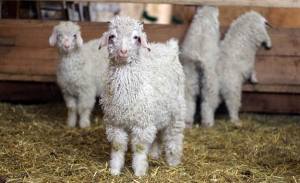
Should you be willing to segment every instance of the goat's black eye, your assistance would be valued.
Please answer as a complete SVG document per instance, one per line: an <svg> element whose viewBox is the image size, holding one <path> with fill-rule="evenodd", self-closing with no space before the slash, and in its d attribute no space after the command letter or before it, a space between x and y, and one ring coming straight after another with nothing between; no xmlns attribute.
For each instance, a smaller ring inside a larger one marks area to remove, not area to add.
<svg viewBox="0 0 300 183"><path fill-rule="evenodd" d="M132 38L137 39L138 39L138 36L135 36Z"/></svg>
<svg viewBox="0 0 300 183"><path fill-rule="evenodd" d="M73 35L74 38L78 37L75 35L77 34Z"/></svg>
<svg viewBox="0 0 300 183"><path fill-rule="evenodd" d="M109 38L110 41L112 39L116 37L114 35L110 35Z"/></svg>

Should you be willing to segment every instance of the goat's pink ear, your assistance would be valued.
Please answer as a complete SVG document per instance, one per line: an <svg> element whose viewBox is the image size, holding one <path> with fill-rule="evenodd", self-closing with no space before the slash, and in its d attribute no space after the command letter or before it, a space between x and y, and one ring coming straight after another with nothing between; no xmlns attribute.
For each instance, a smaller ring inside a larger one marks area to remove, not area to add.
<svg viewBox="0 0 300 183"><path fill-rule="evenodd" d="M274 26L267 21L265 21L265 25L271 28L274 28Z"/></svg>
<svg viewBox="0 0 300 183"><path fill-rule="evenodd" d="M83 44L83 40L80 34L76 34L76 43L78 47L81 47Z"/></svg>
<svg viewBox="0 0 300 183"><path fill-rule="evenodd" d="M106 35L105 33L101 39L101 40L99 47L99 51L102 47L107 46L109 37L109 34L106 33Z"/></svg>
<svg viewBox="0 0 300 183"><path fill-rule="evenodd" d="M150 53L151 50L148 46L148 45L145 39L141 37L138 38L138 39L140 43L143 48L147 48L147 49Z"/></svg>
<svg viewBox="0 0 300 183"><path fill-rule="evenodd" d="M52 47L53 46L57 43L56 42L57 33L53 32L49 39L49 43Z"/></svg>

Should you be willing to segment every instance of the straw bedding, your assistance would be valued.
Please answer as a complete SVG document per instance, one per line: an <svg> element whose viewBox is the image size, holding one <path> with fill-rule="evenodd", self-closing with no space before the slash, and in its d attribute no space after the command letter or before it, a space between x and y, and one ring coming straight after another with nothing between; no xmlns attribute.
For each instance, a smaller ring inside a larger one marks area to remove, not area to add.
<svg viewBox="0 0 300 183"><path fill-rule="evenodd" d="M241 113L242 126L236 126L230 123L226 114L218 114L216 120L216 126L210 129L197 125L190 129L185 129L184 150L184 157L179 167L168 167L164 161L164 156L157 160L149 159L149 168L147 176L140 178L134 177L131 166L131 154L130 149L126 155L125 167L119 177L112 176L109 171L108 162L110 158L110 145L106 139L104 124L102 122L102 114L99 106L93 111L92 120L92 127L88 129L67 128L65 124L67 111L63 104L25 105L0 103L0 183L11 182L214 182L291 182L296 183L300 182L300 116L269 115Z"/></svg>

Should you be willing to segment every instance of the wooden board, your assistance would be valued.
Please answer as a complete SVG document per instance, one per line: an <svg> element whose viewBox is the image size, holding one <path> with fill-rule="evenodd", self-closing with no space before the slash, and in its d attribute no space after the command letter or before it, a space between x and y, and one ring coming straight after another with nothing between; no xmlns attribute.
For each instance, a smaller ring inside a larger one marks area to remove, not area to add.
<svg viewBox="0 0 300 183"><path fill-rule="evenodd" d="M8 47L4 50L0 51L0 80L24 80L28 81L28 77L34 81L41 81L41 78L29 76L46 76L45 81L51 82L53 80L46 79L50 77L54 79L57 65L58 61L57 53L54 48L45 48L23 47ZM271 85L275 84L290 85L300 85L300 77L298 73L300 73L300 57L292 57L270 56L257 56L256 61L255 68L257 73L257 77L260 84L264 84ZM12 75L19 75L17 77ZM22 74L24 78L21 77Z"/></svg>
<svg viewBox="0 0 300 183"><path fill-rule="evenodd" d="M249 11L254 11L258 12L270 22L273 26L283 28L300 28L300 18L299 20L300 13L300 9L298 8L273 8L259 7L237 6L218 6L219 10L219 19L220 25L225 26L229 26L232 22L232 21L236 19L243 14ZM193 14L189 15L188 13L187 16L193 16Z"/></svg>
<svg viewBox="0 0 300 183"><path fill-rule="evenodd" d="M298 94L294 94L286 95L288 94L267 93L253 93L243 92L242 99L242 106L241 111L254 112L260 112L275 113L300 114L300 107L299 103L300 99L300 95Z"/></svg>
<svg viewBox="0 0 300 183"><path fill-rule="evenodd" d="M25 20L2 20L0 22L0 46L10 46L41 47L50 48L48 40L51 35L53 27L59 23L59 21L47 21ZM300 29L289 29L278 28L274 29L268 29L268 32L271 38L273 45L273 49L268 51L263 48L260 49L257 54L260 55L292 56L298 56L300 49ZM144 28L150 42L164 42L172 37L182 40L188 28L188 25L168 25L146 24ZM108 27L107 23L87 22L80 22L79 24L82 28L82 36L85 41L101 37ZM227 31L228 27L221 27L221 31L223 35Z"/></svg>
<svg viewBox="0 0 300 183"><path fill-rule="evenodd" d="M64 102L59 88L55 83L47 83L25 82L8 82L0 81L0 101L11 102L33 103ZM243 92L242 99L242 105L241 112L258 112L271 113L294 114L300 114L300 108L299 104L300 98L300 93L296 94L284 93L280 94L276 93L247 92Z"/></svg>
<svg viewBox="0 0 300 183"><path fill-rule="evenodd" d="M271 85L275 84L290 85L300 85L300 57L290 57L284 56L286 57L278 56L263 56L257 55L259 56L256 56L255 66L255 70L257 74L257 77L259 84L264 84Z"/></svg>
<svg viewBox="0 0 300 183"><path fill-rule="evenodd" d="M55 84L57 83L48 83L26 82L14 82L8 81L10 82L1 81L0 84L0 101L15 102L36 102L40 103L47 102L61 102L63 101L61 93L59 87Z"/></svg>
<svg viewBox="0 0 300 183"><path fill-rule="evenodd" d="M272 7L293 8L300 8L300 1L296 0L183 0L132 0L76 0L74 1L86 2L84 1L93 2L115 2L136 3L150 3L171 4L177 4L194 5L207 4L212 5L216 5L237 6L249 6L268 7ZM56 0L49 0L52 1L58 1Z"/></svg>
<svg viewBox="0 0 300 183"><path fill-rule="evenodd" d="M46 21L24 20L0 20L0 80L11 80L40 81L51 82L55 81L55 73L58 59L55 47L49 47L48 40L52 32L52 28L60 22L58 21ZM257 72L257 76L260 84L277 85L275 84L292 85L300 85L300 78L297 73L300 71L300 58L299 54L300 48L300 29L269 29L268 31L273 43L273 50L267 51L262 47L257 54L255 67ZM172 37L182 40L188 27L187 25L162 25L148 24L144 26L150 42L163 42ZM82 36L84 40L90 40L94 38L99 38L107 29L107 23L102 23L80 22L82 29ZM228 27L222 27L220 31L224 34Z"/></svg>

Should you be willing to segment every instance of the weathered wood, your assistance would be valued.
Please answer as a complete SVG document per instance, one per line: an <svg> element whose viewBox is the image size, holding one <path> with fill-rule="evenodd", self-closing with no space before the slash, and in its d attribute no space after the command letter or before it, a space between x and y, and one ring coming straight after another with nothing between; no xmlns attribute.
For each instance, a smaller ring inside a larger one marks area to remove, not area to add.
<svg viewBox="0 0 300 183"><path fill-rule="evenodd" d="M5 47L1 48L0 55L0 62L1 66L0 69L0 73L14 74L35 75L54 75L55 73L58 60L57 52L56 52L55 48L49 48L17 47Z"/></svg>
<svg viewBox="0 0 300 183"><path fill-rule="evenodd" d="M13 80L40 81L44 78L47 82L54 78L57 62L57 54L55 48L49 46L48 40L52 32L53 26L57 25L59 21L11 20L0 20L0 73L0 79L5 80ZM300 78L297 73L300 71L300 57L298 51L300 51L300 29L268 29L273 43L273 49L269 51L265 51L262 47L259 51L256 58L256 66L257 76L260 84L267 84L300 85ZM182 39L188 27L187 25L145 25L145 30L147 33L149 41L163 42L172 37ZM85 41L101 36L107 29L107 24L103 23L79 22L82 27L82 35ZM222 27L222 33L226 32L227 27Z"/></svg>
<svg viewBox="0 0 300 183"><path fill-rule="evenodd" d="M274 8L258 7L236 6L230 7L232 6L218 6L219 10L219 17L220 25L225 26L229 26L232 22L234 20L246 12L250 11L254 11L258 12L270 22L273 26L283 28L300 28L300 12L299 8ZM193 14L189 15L188 13L187 16L193 16Z"/></svg>
<svg viewBox="0 0 300 183"><path fill-rule="evenodd" d="M300 57L284 57L278 56L280 57L274 56L256 56L255 66L255 70L257 74L257 77L259 84L268 84L268 85L272 84L293 85L300 85L300 75L299 77L300 69Z"/></svg>
<svg viewBox="0 0 300 183"><path fill-rule="evenodd" d="M20 77L14 77L10 76L11 74L28 76L35 75L47 76L47 77L55 75L58 59L57 53L55 48L38 48L16 47L4 47L7 49L1 49L0 54L0 65L1 63L0 72L0 79L3 80L9 79L10 80L19 79L24 80ZM260 84L265 84L300 85L300 76L297 74L300 73L300 57L279 57L261 56L257 56L256 61L255 68L257 73L257 77ZM9 76L5 76L6 73Z"/></svg>
<svg viewBox="0 0 300 183"><path fill-rule="evenodd" d="M2 0L0 0L0 20L2 17Z"/></svg>
<svg viewBox="0 0 300 183"><path fill-rule="evenodd" d="M61 102L63 101L61 93L59 87L54 83L47 83L25 82L7 82L1 81L0 84L0 101L19 102L36 102L40 103L47 102Z"/></svg>
<svg viewBox="0 0 300 183"><path fill-rule="evenodd" d="M58 87L55 83L47 83L25 82L18 82L2 81L0 84L0 101L15 102L36 102L40 103L49 102L63 102L62 96L60 91ZM283 93L271 93L243 92L242 99L242 105L241 112L254 112L275 113L300 114L300 108L299 104L300 98L300 93L294 95Z"/></svg>
<svg viewBox="0 0 300 183"><path fill-rule="evenodd" d="M296 0L183 0L132 0L76 0L74 1L86 2L84 1L93 2L114 2L135 3L150 3L171 4L176 4L195 5L206 4L210 5L214 5L235 6L249 6L268 7L272 7L293 8L300 8L300 1ZM52 1L58 1L56 0L49 0Z"/></svg>
<svg viewBox="0 0 300 183"><path fill-rule="evenodd" d="M300 94L300 86L298 85L273 85L255 84L245 84L243 87L243 91L246 92L266 93L277 93L294 94Z"/></svg>
<svg viewBox="0 0 300 183"><path fill-rule="evenodd" d="M0 51L0 65L1 63L0 71L0 80L12 80L19 79L24 80L29 77L34 79L37 78L39 79L35 81L41 81L41 78L37 77L39 75L43 77L54 77L56 70L58 59L57 53L55 48L45 48L23 47L2 47ZM298 73L300 73L300 57L288 57L266 56L256 56L255 68L259 84L276 85L280 84L285 85L300 85L300 77ZM20 76L24 74L24 79ZM13 75L20 75L17 77L15 76L10 76Z"/></svg>
<svg viewBox="0 0 300 183"><path fill-rule="evenodd" d="M298 94L290 95L292 94L286 95L288 94L267 93L253 93L243 92L242 99L242 104L241 111L254 112L278 113L295 114L300 114L300 107L299 103L300 99L300 95Z"/></svg>
<svg viewBox="0 0 300 183"><path fill-rule="evenodd" d="M17 74L12 74L4 73L6 74L0 73L0 80L5 81L14 81L31 82L41 82L52 83L56 82L56 76L54 75L35 75Z"/></svg>
<svg viewBox="0 0 300 183"><path fill-rule="evenodd" d="M53 26L57 25L60 21L47 21L25 20L5 20L1 19L0 22L0 46L4 46L8 44L12 46L41 47L49 48L49 44L48 40L52 32ZM268 29L268 32L271 38L273 45L273 49L266 51L263 47L258 51L257 55L265 55L288 56L295 56L299 55L300 47L300 29L289 29L277 28L275 29ZM188 25L168 25L146 24L145 27L145 31L147 34L149 42L164 42L172 37L182 40L188 28ZM85 41L101 37L103 33L107 30L107 23L87 22L80 22L78 23L82 28L82 36ZM228 27L222 27L221 29L222 35L227 31Z"/></svg>

